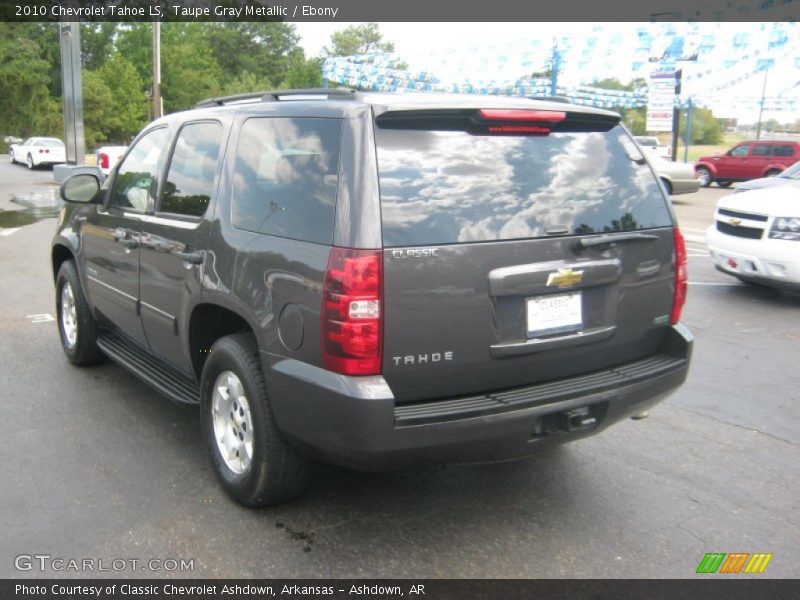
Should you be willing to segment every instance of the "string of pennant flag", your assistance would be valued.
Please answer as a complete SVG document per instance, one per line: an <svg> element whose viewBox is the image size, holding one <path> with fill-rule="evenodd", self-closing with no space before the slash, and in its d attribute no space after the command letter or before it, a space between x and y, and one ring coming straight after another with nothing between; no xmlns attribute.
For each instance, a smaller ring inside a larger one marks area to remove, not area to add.
<svg viewBox="0 0 800 600"><path fill-rule="evenodd" d="M325 58L321 72L326 81L374 91L431 91L497 95L536 96L551 95L551 80L536 74L547 74L556 51L559 59L558 95L565 95L577 103L591 106L632 108L647 105L647 86L631 91L599 89L584 79L590 73L593 81L605 77L618 77L621 56L628 56L630 76L647 79L655 66L668 64L683 69L684 104L691 95L694 104L720 99L713 96L774 67L789 68L800 78L800 30L794 21L754 24L718 23L655 23L636 28L633 36L618 32L608 33L604 26L596 26L582 37L561 36L551 40L533 39L510 41L502 45L476 43L466 49L450 50L424 59L424 69L384 53ZM776 110L797 111L800 107L800 86L793 85L771 100ZM760 92L749 97L738 97L745 105L760 102Z"/></svg>

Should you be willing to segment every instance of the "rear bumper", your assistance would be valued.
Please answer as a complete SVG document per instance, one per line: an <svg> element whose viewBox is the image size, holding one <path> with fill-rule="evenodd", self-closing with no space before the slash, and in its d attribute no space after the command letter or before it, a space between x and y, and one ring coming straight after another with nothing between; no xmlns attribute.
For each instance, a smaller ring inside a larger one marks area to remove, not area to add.
<svg viewBox="0 0 800 600"><path fill-rule="evenodd" d="M273 362L268 355L263 356L275 419L286 437L302 451L328 462L366 470L379 470L417 462L466 462L511 460L529 455L549 445L563 443L599 432L613 423L649 409L675 390L686 379L692 346L692 335L683 325L671 327L662 354L594 373L518 389L449 400L396 406L391 391L380 376L359 378L341 376L295 360L283 359ZM542 432L542 424L588 406L594 422L584 427Z"/></svg>
<svg viewBox="0 0 800 600"><path fill-rule="evenodd" d="M696 179L693 178L689 179L671 179L672 195L684 194L697 192L700 187L700 182Z"/></svg>

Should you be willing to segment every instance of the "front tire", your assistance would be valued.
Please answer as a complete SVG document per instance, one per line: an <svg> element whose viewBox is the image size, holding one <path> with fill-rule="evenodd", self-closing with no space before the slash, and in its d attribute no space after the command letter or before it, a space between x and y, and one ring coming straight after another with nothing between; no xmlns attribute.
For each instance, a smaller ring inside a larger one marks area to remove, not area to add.
<svg viewBox="0 0 800 600"><path fill-rule="evenodd" d="M35 166L31 155L29 154L28 154L26 159L26 163L27 167L29 170L33 170Z"/></svg>
<svg viewBox="0 0 800 600"><path fill-rule="evenodd" d="M698 179L700 183L701 187L707 187L711 184L712 180L711 174L709 170L703 167L700 167L695 170Z"/></svg>
<svg viewBox="0 0 800 600"><path fill-rule="evenodd" d="M667 195L670 196L672 195L672 187L669 181L663 178L662 177L661 181Z"/></svg>
<svg viewBox="0 0 800 600"><path fill-rule="evenodd" d="M97 345L97 332L96 323L84 296L78 275L73 261L69 260L64 262L59 270L56 280L56 305L57 319L62 349L70 362L77 366L87 366L97 364L104 361L105 357Z"/></svg>
<svg viewBox="0 0 800 600"><path fill-rule="evenodd" d="M16 162L13 149L10 149L9 152L10 163L13 164Z"/></svg>
<svg viewBox="0 0 800 600"><path fill-rule="evenodd" d="M780 174L781 172L782 171L775 169L771 169L773 170L770 170L765 173L765 177L774 177Z"/></svg>
<svg viewBox="0 0 800 600"><path fill-rule="evenodd" d="M218 479L227 493L240 504L250 507L260 507L289 500L299 495L305 488L309 479L309 463L286 443L275 423L260 362L258 349L252 334L237 334L221 338L213 346L202 373L200 406L203 435Z"/></svg>

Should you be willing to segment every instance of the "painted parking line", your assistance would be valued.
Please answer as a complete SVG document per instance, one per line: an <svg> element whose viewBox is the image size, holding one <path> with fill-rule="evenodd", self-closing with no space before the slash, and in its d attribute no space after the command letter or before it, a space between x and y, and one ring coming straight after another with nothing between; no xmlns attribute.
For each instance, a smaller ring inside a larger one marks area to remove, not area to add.
<svg viewBox="0 0 800 600"><path fill-rule="evenodd" d="M724 282L698 282L688 281L688 285L711 286L727 287L730 286L736 287L744 285L742 283L734 282L730 283Z"/></svg>
<svg viewBox="0 0 800 600"><path fill-rule="evenodd" d="M52 322L56 320L51 314L47 313L38 314L26 315L26 318L30 319L31 323L41 323Z"/></svg>
<svg viewBox="0 0 800 600"><path fill-rule="evenodd" d="M695 243L705 245L706 243L706 239L704 235L685 234L685 232L683 236L686 242Z"/></svg>
<svg viewBox="0 0 800 600"><path fill-rule="evenodd" d="M9 236L20 230L22 228L9 228L11 229L6 229L0 230L0 237L4 237Z"/></svg>

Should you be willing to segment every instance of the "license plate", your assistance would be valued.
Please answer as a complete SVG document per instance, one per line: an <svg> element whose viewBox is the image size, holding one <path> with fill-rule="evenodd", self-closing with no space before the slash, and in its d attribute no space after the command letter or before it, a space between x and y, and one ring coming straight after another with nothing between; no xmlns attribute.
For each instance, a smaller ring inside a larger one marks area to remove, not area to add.
<svg viewBox="0 0 800 600"><path fill-rule="evenodd" d="M527 327L528 337L536 337L580 330L583 326L582 313L582 304L581 291L563 294L541 296L527 299Z"/></svg>

